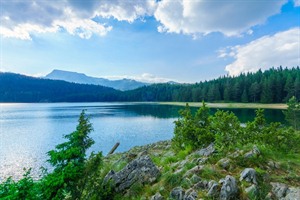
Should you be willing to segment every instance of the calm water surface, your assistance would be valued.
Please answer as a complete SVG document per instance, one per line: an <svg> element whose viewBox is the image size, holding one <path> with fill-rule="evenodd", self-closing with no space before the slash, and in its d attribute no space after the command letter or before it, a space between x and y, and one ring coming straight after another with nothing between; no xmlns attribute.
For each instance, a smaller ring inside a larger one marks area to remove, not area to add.
<svg viewBox="0 0 300 200"><path fill-rule="evenodd" d="M178 115L178 110L183 107L145 103L58 103L48 104L0 104L0 181L9 176L12 176L17 179L21 177L23 173L23 168L33 168L33 175L37 178L40 170L38 169L42 166L48 167L46 162L47 158L46 152L55 148L56 145L64 141L62 136L73 132L76 128L78 117L82 110L85 109L88 116L90 116L90 120L93 125L94 130L90 136L96 141L88 153L102 151L105 156L116 142L121 142L117 152L125 151L136 145L142 145L172 138L173 134L174 125L173 121L177 119ZM254 115L254 110L250 109L232 109L242 122L246 122L253 119ZM283 116L281 110L266 110L266 116L269 121L283 121Z"/></svg>

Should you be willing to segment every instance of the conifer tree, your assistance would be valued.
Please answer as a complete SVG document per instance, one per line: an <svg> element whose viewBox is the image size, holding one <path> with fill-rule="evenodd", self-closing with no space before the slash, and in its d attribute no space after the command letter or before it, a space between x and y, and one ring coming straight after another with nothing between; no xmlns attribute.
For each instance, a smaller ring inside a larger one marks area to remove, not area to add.
<svg viewBox="0 0 300 200"><path fill-rule="evenodd" d="M284 111L285 117L286 119L289 123L295 130L299 130L300 128L300 104L297 100L295 96L292 96L287 103L288 107L286 111Z"/></svg>
<svg viewBox="0 0 300 200"><path fill-rule="evenodd" d="M89 133L93 130L91 124L86 116L83 110L79 117L78 124L76 130L70 134L63 136L68 140L61 144L57 145L55 149L48 152L50 158L48 161L54 168L53 172L49 174L45 177L43 187L44 185L44 199L62 199L69 195L74 199L77 199L81 194L81 188L79 182L83 175L86 158L86 151L95 142L89 137Z"/></svg>

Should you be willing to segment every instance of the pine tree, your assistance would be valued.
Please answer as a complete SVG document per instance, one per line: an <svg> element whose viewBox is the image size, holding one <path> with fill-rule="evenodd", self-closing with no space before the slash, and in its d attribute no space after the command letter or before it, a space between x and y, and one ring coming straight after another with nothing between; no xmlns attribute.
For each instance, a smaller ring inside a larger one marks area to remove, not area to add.
<svg viewBox="0 0 300 200"><path fill-rule="evenodd" d="M248 96L247 91L245 88L242 94L241 101L241 102L246 103L248 102Z"/></svg>
<svg viewBox="0 0 300 200"><path fill-rule="evenodd" d="M297 100L295 96L294 96L290 98L287 104L288 106L287 110L285 112L284 110L285 117L286 119L289 123L295 130L299 130L300 128L300 104Z"/></svg>
<svg viewBox="0 0 300 200"><path fill-rule="evenodd" d="M93 130L91 124L86 116L84 111L81 112L76 130L70 134L63 136L68 140L61 144L57 145L55 150L48 151L48 154L51 158L47 161L54 167L54 172L45 177L44 182L44 189L45 199L63 199L67 193L68 194L71 195L72 199L76 199L80 196L81 190L79 183L83 175L85 162L86 162L86 151L95 142L89 137L89 133Z"/></svg>
<svg viewBox="0 0 300 200"><path fill-rule="evenodd" d="M256 82L254 82L250 87L250 94L252 102L256 102L258 99L258 98L260 91L260 87L258 83Z"/></svg>
<svg viewBox="0 0 300 200"><path fill-rule="evenodd" d="M296 98L296 99L300 99L300 74L298 74L295 80L294 89L294 94Z"/></svg>
<svg viewBox="0 0 300 200"><path fill-rule="evenodd" d="M292 76L289 74L287 77L286 83L285 84L284 89L287 95L286 95L285 99L286 101L289 100L293 95L294 97L294 82Z"/></svg>

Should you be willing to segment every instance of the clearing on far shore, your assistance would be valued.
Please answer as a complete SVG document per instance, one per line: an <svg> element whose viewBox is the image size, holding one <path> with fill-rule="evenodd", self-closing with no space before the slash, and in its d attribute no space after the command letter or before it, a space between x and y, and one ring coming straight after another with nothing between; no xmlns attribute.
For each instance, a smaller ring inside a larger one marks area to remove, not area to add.
<svg viewBox="0 0 300 200"><path fill-rule="evenodd" d="M256 109L260 108L267 109L287 109L287 105L285 104L271 104L253 103L206 103L208 107L215 108L251 108ZM159 102L159 104L165 105L169 105L184 106L188 103L190 107L200 107L202 106L202 102Z"/></svg>

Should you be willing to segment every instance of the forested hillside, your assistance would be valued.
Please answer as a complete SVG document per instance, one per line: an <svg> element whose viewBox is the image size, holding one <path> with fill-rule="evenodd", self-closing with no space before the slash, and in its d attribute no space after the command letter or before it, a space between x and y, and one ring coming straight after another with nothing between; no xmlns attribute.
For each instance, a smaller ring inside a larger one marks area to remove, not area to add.
<svg viewBox="0 0 300 200"><path fill-rule="evenodd" d="M255 73L242 74L236 77L225 76L209 81L201 82L194 84L184 84L180 85L160 84L153 85L126 92L127 100L144 101L172 101L195 102L201 101L203 100L209 102L221 101L226 102L250 102L273 103L277 103L286 102L291 96L295 96L298 100L300 97L300 69L299 67L291 69L285 69L281 68L275 69L273 68L263 72L260 70Z"/></svg>
<svg viewBox="0 0 300 200"><path fill-rule="evenodd" d="M260 70L254 73L242 74L236 77L225 76L213 80L201 82L194 84L154 84L149 86L145 86L134 90L123 92L110 88L99 86L78 84L61 81L48 80L30 77L17 74L7 73L0 73L0 102L77 102L114 101L168 101L191 102L198 102L203 100L209 102L242 102L279 103L286 102L292 95L300 100L300 68L285 69L281 68L276 69L272 68L263 72Z"/></svg>
<svg viewBox="0 0 300 200"><path fill-rule="evenodd" d="M120 91L105 87L101 86L78 84L70 83L63 81L35 78L18 74L8 73L0 73L0 102L79 102L110 101L114 100L120 95Z"/></svg>

